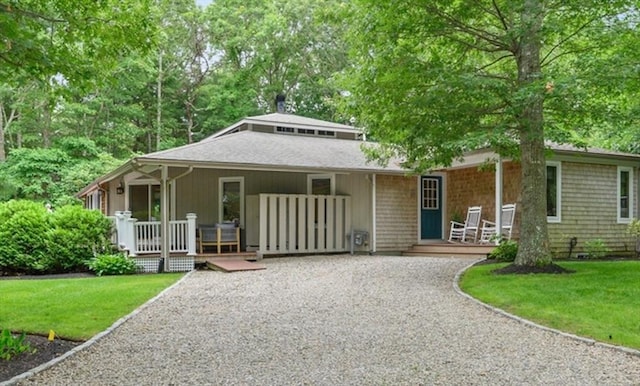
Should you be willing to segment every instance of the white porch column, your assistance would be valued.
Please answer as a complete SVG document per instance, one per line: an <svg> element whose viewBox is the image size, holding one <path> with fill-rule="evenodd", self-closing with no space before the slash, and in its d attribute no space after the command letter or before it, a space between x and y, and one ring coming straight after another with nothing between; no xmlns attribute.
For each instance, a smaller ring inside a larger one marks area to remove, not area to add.
<svg viewBox="0 0 640 386"><path fill-rule="evenodd" d="M187 213L186 217L187 219L187 250L188 248L187 255L190 256L196 256L196 223L197 215L194 213Z"/></svg>
<svg viewBox="0 0 640 386"><path fill-rule="evenodd" d="M117 240L116 238L117 247L123 249L124 243L123 237L124 235L124 227L125 217L123 212L121 211L116 211L115 214L115 224L116 232Z"/></svg>
<svg viewBox="0 0 640 386"><path fill-rule="evenodd" d="M164 164L161 168L160 190L161 202L161 256L164 260L164 271L169 271L170 234L169 217L170 217L169 208L169 201L168 166Z"/></svg>
<svg viewBox="0 0 640 386"><path fill-rule="evenodd" d="M502 160L500 156L496 162L495 181L495 209L496 231L496 239L495 243L498 244L501 236L502 213L503 197L502 199L503 185L503 177Z"/></svg>
<svg viewBox="0 0 640 386"><path fill-rule="evenodd" d="M125 226L125 249L129 251L129 256L136 256L137 247L136 245L135 224L138 220L134 218L130 218L131 215L130 212L125 212L126 219Z"/></svg>

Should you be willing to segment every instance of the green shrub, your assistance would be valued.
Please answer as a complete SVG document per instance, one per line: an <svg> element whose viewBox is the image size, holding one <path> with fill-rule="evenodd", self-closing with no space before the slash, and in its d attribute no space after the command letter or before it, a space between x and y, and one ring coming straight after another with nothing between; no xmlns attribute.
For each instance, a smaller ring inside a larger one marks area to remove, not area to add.
<svg viewBox="0 0 640 386"><path fill-rule="evenodd" d="M52 213L52 227L47 236L48 245L51 261L49 265L52 271L61 272L80 271L86 267L86 263L98 253L104 253L110 244L111 221L99 212L85 209L78 205L69 205L61 208Z"/></svg>
<svg viewBox="0 0 640 386"><path fill-rule="evenodd" d="M518 245L516 241L510 240L501 240L499 244L487 257L489 259L494 259L501 262L514 262L518 251Z"/></svg>
<svg viewBox="0 0 640 386"><path fill-rule="evenodd" d="M25 342L26 333L23 333L17 337L12 335L8 329L3 329L0 333L0 359L6 360L10 360L12 357L21 353L29 351L33 352L36 350L31 350L29 343Z"/></svg>
<svg viewBox="0 0 640 386"><path fill-rule="evenodd" d="M136 272L136 266L135 261L121 254L104 254L90 260L88 264L89 269L93 271L97 276L108 275L119 275L132 274Z"/></svg>
<svg viewBox="0 0 640 386"><path fill-rule="evenodd" d="M111 230L111 222L99 212L86 210L78 205L63 206L50 214L42 203L13 200L0 204L0 264L0 271L15 273L37 274L85 271L87 261L108 247Z"/></svg>
<svg viewBox="0 0 640 386"><path fill-rule="evenodd" d="M0 204L0 253L0 270L21 273L36 273L48 270L46 263L47 245L46 235L51 227L50 216L43 204L27 201L11 201Z"/></svg>
<svg viewBox="0 0 640 386"><path fill-rule="evenodd" d="M610 251L602 239L592 239L594 240L589 240L585 242L585 250L588 255L588 259L600 259L606 256Z"/></svg>

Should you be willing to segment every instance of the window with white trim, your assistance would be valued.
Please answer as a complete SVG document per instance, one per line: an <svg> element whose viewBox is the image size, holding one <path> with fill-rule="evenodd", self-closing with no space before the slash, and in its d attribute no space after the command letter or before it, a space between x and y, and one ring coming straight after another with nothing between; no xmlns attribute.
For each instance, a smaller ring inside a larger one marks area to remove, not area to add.
<svg viewBox="0 0 640 386"><path fill-rule="evenodd" d="M219 217L218 215L219 222L233 222L241 226L244 226L244 177L221 177L219 180Z"/></svg>
<svg viewBox="0 0 640 386"><path fill-rule="evenodd" d="M319 195L335 195L335 175L331 174L318 174L316 175L308 175L307 180L307 190L308 194Z"/></svg>
<svg viewBox="0 0 640 386"><path fill-rule="evenodd" d="M561 162L549 161L546 164L546 197L547 219L548 222L560 222L561 220Z"/></svg>
<svg viewBox="0 0 640 386"><path fill-rule="evenodd" d="M634 201L633 194L633 168L619 166L617 169L617 221L620 223L629 223L633 215L633 205Z"/></svg>

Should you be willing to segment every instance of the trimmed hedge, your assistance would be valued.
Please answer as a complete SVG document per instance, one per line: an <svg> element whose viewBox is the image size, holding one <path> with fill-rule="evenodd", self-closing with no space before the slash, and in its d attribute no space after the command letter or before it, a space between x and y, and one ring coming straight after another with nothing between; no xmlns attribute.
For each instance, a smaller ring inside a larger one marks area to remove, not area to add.
<svg viewBox="0 0 640 386"><path fill-rule="evenodd" d="M86 271L88 261L97 254L106 250L110 245L111 221L99 212L87 210L77 205L64 206L53 212L49 212L43 204L25 200L14 200L0 204L0 271L6 274L39 274L77 272Z"/></svg>

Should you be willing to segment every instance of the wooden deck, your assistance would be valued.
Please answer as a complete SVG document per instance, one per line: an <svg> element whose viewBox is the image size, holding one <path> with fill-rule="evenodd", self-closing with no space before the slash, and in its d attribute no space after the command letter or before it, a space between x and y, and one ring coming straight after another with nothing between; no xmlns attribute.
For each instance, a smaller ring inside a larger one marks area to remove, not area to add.
<svg viewBox="0 0 640 386"><path fill-rule="evenodd" d="M443 257L460 257L483 258L495 248L495 246L491 245L468 244L444 242L436 243L414 245L408 250L401 253L405 256L420 256Z"/></svg>

